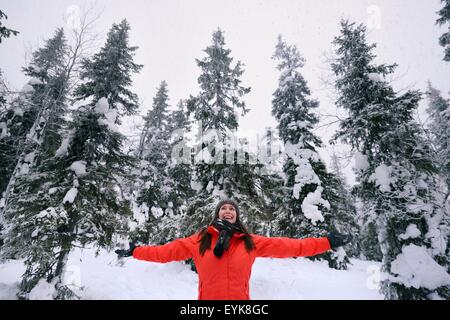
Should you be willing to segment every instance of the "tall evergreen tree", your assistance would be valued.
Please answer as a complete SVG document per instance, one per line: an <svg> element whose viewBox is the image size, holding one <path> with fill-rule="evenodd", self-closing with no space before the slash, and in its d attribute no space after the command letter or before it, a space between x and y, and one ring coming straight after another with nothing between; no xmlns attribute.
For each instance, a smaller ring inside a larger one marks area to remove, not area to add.
<svg viewBox="0 0 450 320"><path fill-rule="evenodd" d="M34 126L31 130L34 130L37 143L33 148L35 153L35 162L37 166L45 159L53 155L59 147L62 141L60 136L61 130L66 126L67 102L67 98L70 84L69 81L71 71L68 67L69 62L68 49L64 35L63 28L57 29L54 37L48 41L47 46L42 50L38 50L34 56L34 60L28 67L24 69L25 74L33 79L38 79L42 84L45 91L44 101L34 101L40 105L39 114Z"/></svg>
<svg viewBox="0 0 450 320"><path fill-rule="evenodd" d="M169 132L168 121L168 117L169 107L168 102L169 98L168 95L167 82L162 81L153 100L153 104L152 107L144 118L144 127L141 135L140 144L138 151L139 152L138 156L141 160L147 157L166 157L168 153L166 149L164 152L157 152L151 148L155 145L149 145L154 139L164 139L167 141L168 137L167 136ZM165 163L166 159L161 160ZM158 145L157 147L166 147Z"/></svg>
<svg viewBox="0 0 450 320"><path fill-rule="evenodd" d="M106 43L99 53L95 54L92 59L85 59L83 68L82 79L88 80L76 89L76 94L78 99L85 99L91 96L97 101L104 97L106 97L110 105L114 105L120 111L120 115L130 115L135 114L138 108L138 99L136 94L132 92L129 88L132 84L131 75L140 71L143 66L133 62L134 52L139 48L136 46L129 46L129 33L130 27L127 21L123 20L120 24L114 24L108 34ZM117 119L116 124L120 124L120 119Z"/></svg>
<svg viewBox="0 0 450 320"><path fill-rule="evenodd" d="M168 167L168 174L170 186L169 200L172 204L172 209L173 213L176 217L173 221L167 222L165 228L167 234L170 235L170 239L181 236L180 225L181 221L186 214L189 205L188 201L194 196L194 191L191 186L192 170L192 149L189 144L189 140L188 135L191 129L191 122L188 116L185 101L180 100L175 111L170 113L168 122L171 133L170 146L170 155ZM177 228L171 227L177 223Z"/></svg>
<svg viewBox="0 0 450 320"><path fill-rule="evenodd" d="M241 82L240 78L244 72L242 63L239 60L233 68L232 63L233 59L230 55L232 50L225 48L225 42L222 30L218 29L213 35L212 44L203 51L208 55L204 59L196 61L202 72L198 79L200 85L201 91L197 97L191 97L188 104L188 111L194 114L194 119L202 122L201 130L203 132L209 129L217 130L221 133L225 133L238 129L238 115L235 109L240 110L244 116L249 110L241 99L244 95L250 92L250 88L241 86Z"/></svg>
<svg viewBox="0 0 450 320"><path fill-rule="evenodd" d="M378 233L376 224L376 220L374 215L362 215L361 219L361 230L360 237L358 237L358 241L361 248L362 257L366 260L377 261L382 261L382 254L380 246L378 239Z"/></svg>
<svg viewBox="0 0 450 320"><path fill-rule="evenodd" d="M450 22L450 0L441 0L444 4L443 8L442 8L438 11L439 17L436 22L439 25L443 25ZM446 61L450 61L450 24L448 26L448 30L446 33L442 34L439 40L440 45L444 47L445 53L443 60Z"/></svg>
<svg viewBox="0 0 450 320"><path fill-rule="evenodd" d="M144 127L141 135L140 144L138 150L140 162L140 176L141 186L137 196L137 202L146 220L145 224L140 226L141 230L138 237L140 241L161 244L166 242L175 236L175 231L174 216L177 212L179 208L174 206L173 195L175 193L174 184L169 174L169 168L171 153L171 137L173 124L169 122L170 120L167 83L163 81L158 89L153 101L152 107L144 118Z"/></svg>
<svg viewBox="0 0 450 320"><path fill-rule="evenodd" d="M240 78L244 72L240 60L232 67L231 50L226 48L223 33L219 28L213 35L211 45L205 49L206 57L196 62L202 71L198 79L201 91L195 98L191 96L187 103L188 110L198 124L199 129L197 136L198 142L195 153L192 186L197 193L189 202L189 207L182 228L182 234L191 234L211 221L217 199L225 197L232 197L239 203L242 208L244 222L248 222L253 231L259 231L265 228L265 224L260 222L267 218L260 190L260 183L263 178L256 173L259 166L246 149L245 142L237 139L230 139L230 135L238 129L238 110L244 116L249 110L242 99L244 95L250 92L250 88L242 86Z"/></svg>
<svg viewBox="0 0 450 320"><path fill-rule="evenodd" d="M24 112L20 105L24 106L29 104L30 97L33 90L23 90L13 102L6 104L6 95L3 103L4 107L0 115L0 188L0 198L4 198L4 193L8 186L19 156L21 147L23 146L23 142L26 132L26 125L30 129L32 125L28 118L30 112ZM22 120L26 120L22 127ZM31 85L28 89L32 89Z"/></svg>
<svg viewBox="0 0 450 320"><path fill-rule="evenodd" d="M0 145L0 154L5 155L2 159L0 182L0 193L7 191L8 185L13 186L14 182L14 170L17 174L22 166L26 156L36 148L36 141L49 139L51 130L44 130L48 123L50 116L58 116L58 109L64 104L65 94L64 80L67 48L65 37L62 29L57 29L54 36L45 42L44 46L33 53L33 57L29 66L23 69L24 73L31 78L18 97L13 101L0 120L4 129Z"/></svg>
<svg viewBox="0 0 450 320"><path fill-rule="evenodd" d="M189 204L189 200L194 196L195 192L191 187L192 169L192 149L188 144L189 140L188 136L191 125L187 112L184 101L180 100L175 111L169 113L167 119L167 130L164 134L168 140L163 139L158 142L167 145L163 150L169 152L164 155L167 161L162 171L164 182L163 188L165 191L161 199L165 205L162 209L162 215L157 219L157 226L150 235L150 242L162 244L183 236L180 226L186 215Z"/></svg>
<svg viewBox="0 0 450 320"><path fill-rule="evenodd" d="M26 75L31 78L19 95L1 116L0 122L2 127L2 133L0 139L0 152L2 156L0 162L0 171L1 179L0 186L3 200L0 200L0 230L6 222L4 216L9 207L11 198L13 195L17 179L21 179L20 183L25 183L32 168L39 164L49 156L51 152L55 151L61 141L61 137L58 131L65 123L66 102L68 86L67 53L66 41L62 29L57 29L53 38L46 41L44 46L33 53L33 57L29 66L23 69Z"/></svg>
<svg viewBox="0 0 450 320"><path fill-rule="evenodd" d="M25 258L26 270L22 280L19 296L26 299L31 290L41 281L48 282L55 286L54 299L74 298L79 294L64 282L65 265L71 250L74 246L85 245L91 243L101 247L109 247L115 232L125 232L125 217L130 214L129 200L121 193L121 183L128 178L128 167L132 166L132 158L123 153L122 148L125 138L117 129L122 114L133 114L137 107L137 96L128 89L131 84L131 73L140 71L141 67L133 62L135 48L128 45L129 24L124 20L119 24L113 24L104 47L91 59L83 61L82 80L86 81L77 87L75 98L84 104L77 109L67 135L53 157L42 163L38 171L32 173L25 177L30 180L18 184L14 189L13 198L6 214L10 226L5 237L5 245Z"/></svg>
<svg viewBox="0 0 450 320"><path fill-rule="evenodd" d="M258 142L257 159L261 167L258 167L258 172L263 178L261 181L260 189L265 200L264 203L264 210L267 214L268 226L263 230L267 236L274 236L279 235L278 229L277 216L283 209L285 205L285 199L289 197L290 190L286 187L284 182L283 161L283 144L278 135L276 128L267 127L261 141Z"/></svg>
<svg viewBox="0 0 450 320"><path fill-rule="evenodd" d="M442 206L444 213L443 223L447 236L450 235L450 100L443 98L440 92L429 84L427 95L429 100L429 107L427 110L431 118L431 122L429 126L429 130L431 134L431 142L433 146L433 160L438 170L440 178L440 182L436 191L441 196L437 202ZM442 257L443 263L450 267L450 236L448 236L447 241L445 255ZM450 269L447 271L450 273Z"/></svg>
<svg viewBox="0 0 450 320"><path fill-rule="evenodd" d="M328 231L335 230L331 223L331 210L330 200L340 200L332 187L336 187L338 181L327 172L325 165L315 150L323 145L321 141L312 131L313 127L318 123L319 119L312 111L319 106L317 101L310 98L311 93L304 78L299 71L304 66L304 60L294 45L288 45L279 35L273 59L279 61L277 68L281 73L277 90L273 93L272 108L272 113L278 121L279 135L285 146L286 159L283 166L283 171L286 177L285 184L288 190L285 201L285 205L276 217L278 231L280 235L299 238L308 236L312 237L325 236ZM332 267L345 268L348 261L342 249L339 256L332 253L328 253L324 255Z"/></svg>
<svg viewBox="0 0 450 320"><path fill-rule="evenodd" d="M427 110L431 120L429 128L432 135L432 140L436 154L435 160L438 168L447 185L447 193L450 188L450 101L443 98L439 90L434 88L429 83L427 95L429 100L429 107Z"/></svg>
<svg viewBox="0 0 450 320"><path fill-rule="evenodd" d="M345 21L341 21L341 34L333 40L336 50L336 58L332 65L332 69L336 77L335 85L338 91L337 105L348 110L348 117L341 123L340 128L335 137L351 145L354 151L358 152L357 181L357 194L371 211L366 214L372 215L377 225L377 231L383 257L382 269L386 276L382 282L382 291L387 299L430 299L438 297L448 298L448 286L450 282L445 259L445 247L442 242L446 243L448 236L445 232L446 224L442 210L436 204L436 170L431 160L431 152L421 135L418 125L413 119L413 112L417 107L421 94L416 91L408 91L400 96L383 78L394 71L395 65L375 65L373 61L375 44L369 45L366 41L366 27ZM427 265L426 272L421 266ZM428 276L433 272L433 280Z"/></svg>
<svg viewBox="0 0 450 320"><path fill-rule="evenodd" d="M257 152L258 156L258 160L262 161L265 165L264 168L268 171L272 171L275 173L282 173L282 165L281 161L282 151L282 144L277 134L277 129L270 127L266 127L262 140L258 144L258 148Z"/></svg>
<svg viewBox="0 0 450 320"><path fill-rule="evenodd" d="M331 179L329 180L331 184L330 189L335 191L333 201L330 201L331 209L334 213L331 219L331 224L339 231L346 234L352 234L356 240L347 245L347 252L350 256L359 257L361 251L360 244L360 229L357 216L356 199L354 195L350 192L350 188L347 184L345 176L343 172L340 160L334 150L331 157Z"/></svg>

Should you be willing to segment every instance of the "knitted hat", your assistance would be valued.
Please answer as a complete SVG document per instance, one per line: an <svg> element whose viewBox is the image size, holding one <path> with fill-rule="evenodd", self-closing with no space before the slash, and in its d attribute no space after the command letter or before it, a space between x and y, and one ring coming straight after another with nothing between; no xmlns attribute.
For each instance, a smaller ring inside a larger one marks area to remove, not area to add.
<svg viewBox="0 0 450 320"><path fill-rule="evenodd" d="M225 199L223 200L222 200L216 205L214 218L217 218L221 207L225 204L229 204L233 206L235 208L236 214L236 218L238 222L239 220L240 213L238 205L234 200L229 199Z"/></svg>

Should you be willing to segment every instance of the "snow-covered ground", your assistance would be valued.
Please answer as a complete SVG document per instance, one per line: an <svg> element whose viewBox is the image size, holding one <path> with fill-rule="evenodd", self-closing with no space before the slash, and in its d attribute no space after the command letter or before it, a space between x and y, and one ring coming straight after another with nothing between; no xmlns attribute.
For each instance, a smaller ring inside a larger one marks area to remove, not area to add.
<svg viewBox="0 0 450 320"><path fill-rule="evenodd" d="M161 264L135 260L130 257L119 262L113 252L100 251L99 255L95 257L95 250L89 249L78 249L70 255L65 281L67 283L83 287L82 294L82 299L180 299L193 300L197 299L197 274L190 270L189 266L181 262L173 262L165 264ZM330 269L325 262L312 261L303 258L293 259L264 259L258 258L254 264L250 286L250 294L252 299L300 299L383 299L382 295L377 291L373 280L377 279L376 271L380 264L376 262L353 260L349 270L345 271ZM16 299L16 294L21 275L24 271L24 264L20 261L9 261L0 265L0 299ZM36 287L31 296L35 299L48 299L51 295L46 284L42 283Z"/></svg>

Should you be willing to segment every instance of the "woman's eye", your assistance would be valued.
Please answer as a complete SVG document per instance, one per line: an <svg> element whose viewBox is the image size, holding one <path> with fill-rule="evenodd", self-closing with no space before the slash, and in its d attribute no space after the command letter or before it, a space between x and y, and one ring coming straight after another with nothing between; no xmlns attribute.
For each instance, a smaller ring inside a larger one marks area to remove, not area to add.
<svg viewBox="0 0 450 320"><path fill-rule="evenodd" d="M235 211L235 208L233 207L228 208L224 207L223 207L219 210L223 211L229 209L227 210Z"/></svg>

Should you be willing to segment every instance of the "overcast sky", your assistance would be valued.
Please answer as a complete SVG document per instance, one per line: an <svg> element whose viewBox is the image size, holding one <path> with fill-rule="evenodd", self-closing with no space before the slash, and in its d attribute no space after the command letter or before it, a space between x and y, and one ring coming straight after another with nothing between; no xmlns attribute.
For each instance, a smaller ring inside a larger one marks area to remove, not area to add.
<svg viewBox="0 0 450 320"><path fill-rule="evenodd" d="M107 32L112 24L126 18L131 26L130 44L139 46L135 62L145 65L140 74L134 77L134 90L142 102L141 114L145 114L150 106L157 87L163 79L168 82L171 105L198 92L197 78L200 73L194 59L204 57L203 49L210 44L213 31L220 27L224 32L226 46L232 50L232 56L246 65L242 84L253 88L244 100L251 110L240 122L240 130L252 139L267 126L276 127L276 122L271 115L272 94L277 87L278 73L271 59L278 34L282 34L287 42L296 45L306 60L303 74L311 88L313 96L320 101L319 114L336 114L332 88L324 82L328 74L332 40L339 32L339 20L344 17L367 25L369 30L369 41L377 43L377 62L400 64L392 80L395 89L411 88L425 90L427 81L431 82L446 95L449 90L450 63L442 62L443 48L438 45L438 38L446 30L435 24L441 0L264 0L201 0L149 0L129 1L117 0L87 1L65 0L0 0L0 8L9 16L4 25L20 31L19 35L5 40L0 46L0 68L13 88L20 89L27 80L20 70L25 63L25 54L29 48L36 48L59 27L70 28L70 18L79 9L94 4L97 11L102 12L95 27L101 37L100 46L104 43ZM322 126L315 131L327 143L336 128L335 124L330 126ZM328 163L331 148L326 147L320 153ZM353 184L350 164L347 168L349 182ZM322 125L336 119L323 118ZM426 105L421 102L422 118Z"/></svg>

